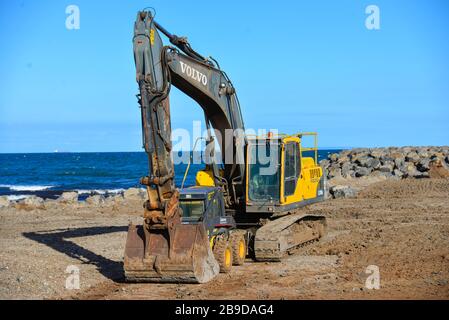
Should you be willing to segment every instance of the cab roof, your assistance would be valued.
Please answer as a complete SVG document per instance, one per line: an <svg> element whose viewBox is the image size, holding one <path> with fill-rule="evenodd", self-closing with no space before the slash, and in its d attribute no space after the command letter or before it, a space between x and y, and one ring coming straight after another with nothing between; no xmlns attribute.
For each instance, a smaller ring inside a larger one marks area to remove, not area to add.
<svg viewBox="0 0 449 320"><path fill-rule="evenodd" d="M211 192L215 192L221 188L216 187L200 186L192 186L194 187L184 188L179 190L179 197L181 200L186 199L206 199L209 193Z"/></svg>

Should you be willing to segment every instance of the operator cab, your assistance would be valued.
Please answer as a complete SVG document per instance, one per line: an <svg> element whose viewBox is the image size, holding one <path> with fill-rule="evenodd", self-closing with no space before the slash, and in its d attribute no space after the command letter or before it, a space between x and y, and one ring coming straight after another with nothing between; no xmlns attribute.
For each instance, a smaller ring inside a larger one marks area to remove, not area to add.
<svg viewBox="0 0 449 320"><path fill-rule="evenodd" d="M225 212L224 198L221 188L217 187L194 186L188 188L180 189L179 194L179 207L182 209L181 220L183 224L193 224L204 223L206 230L209 230L220 227L235 227L235 222L233 216L227 216Z"/></svg>
<svg viewBox="0 0 449 320"><path fill-rule="evenodd" d="M281 213L304 205L323 200L325 185L322 170L318 163L317 133L300 133L295 135L285 135L254 137L247 138L246 198L246 212L265 213ZM312 136L314 140L314 147L306 148L302 146L302 136Z"/></svg>

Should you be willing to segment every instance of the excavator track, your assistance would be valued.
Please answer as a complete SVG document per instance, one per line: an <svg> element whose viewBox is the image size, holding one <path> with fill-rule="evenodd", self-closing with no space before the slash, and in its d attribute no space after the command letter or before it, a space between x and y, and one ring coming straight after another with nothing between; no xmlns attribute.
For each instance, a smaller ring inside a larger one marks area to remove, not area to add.
<svg viewBox="0 0 449 320"><path fill-rule="evenodd" d="M305 245L319 239L325 234L326 226L326 221L324 216L306 214L289 214L289 215L270 221L258 229L255 236L254 247L255 257L257 261L280 261L282 257L292 249Z"/></svg>

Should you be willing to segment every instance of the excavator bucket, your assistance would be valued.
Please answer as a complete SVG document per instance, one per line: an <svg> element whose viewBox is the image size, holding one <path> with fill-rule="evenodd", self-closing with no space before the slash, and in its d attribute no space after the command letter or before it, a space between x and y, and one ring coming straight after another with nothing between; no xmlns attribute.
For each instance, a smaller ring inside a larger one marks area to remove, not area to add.
<svg viewBox="0 0 449 320"><path fill-rule="evenodd" d="M219 272L219 266L213 255L203 224L178 224L174 226L169 235L168 229L162 229L144 230L144 226L137 226L130 224L127 237L124 260L125 280L136 282L183 283L204 283L209 281L215 277Z"/></svg>

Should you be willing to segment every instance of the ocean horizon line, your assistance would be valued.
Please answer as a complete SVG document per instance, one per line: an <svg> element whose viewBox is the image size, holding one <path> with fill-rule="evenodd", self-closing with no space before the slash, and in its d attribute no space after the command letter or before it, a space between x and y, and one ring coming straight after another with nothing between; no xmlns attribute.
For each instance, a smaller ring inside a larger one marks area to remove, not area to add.
<svg viewBox="0 0 449 320"><path fill-rule="evenodd" d="M104 154L111 153L144 153L146 152L142 150L140 151L56 151L50 152L52 151L36 152L0 152L0 155L7 155L28 154L67 154L71 153L75 154L82 153L90 154L95 153L93 154L100 153ZM317 149L320 150L345 150L357 148L363 148L361 147L321 147ZM175 153L176 152L193 152L191 151L180 150L176 151L172 151ZM204 151L192 151L194 152L202 152Z"/></svg>

